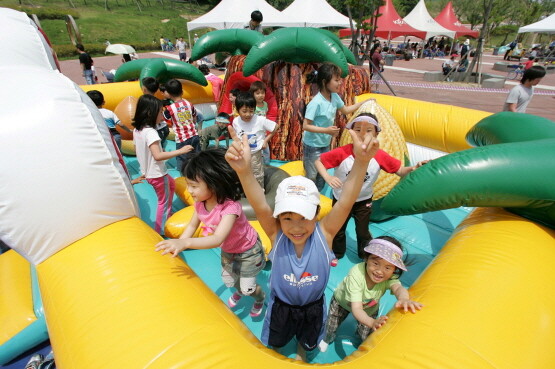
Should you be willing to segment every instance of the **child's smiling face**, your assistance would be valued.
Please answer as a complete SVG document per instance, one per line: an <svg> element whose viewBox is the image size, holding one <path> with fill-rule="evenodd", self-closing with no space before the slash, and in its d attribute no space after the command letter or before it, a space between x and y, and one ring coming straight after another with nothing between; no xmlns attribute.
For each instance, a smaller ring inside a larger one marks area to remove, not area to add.
<svg viewBox="0 0 555 369"><path fill-rule="evenodd" d="M253 95L254 95L255 101L256 99L257 104L263 103L265 98L265 91L263 90L256 90Z"/></svg>
<svg viewBox="0 0 555 369"><path fill-rule="evenodd" d="M250 122L254 114L255 109L250 107L244 106L242 106L238 111L238 113L241 119L245 122Z"/></svg>
<svg viewBox="0 0 555 369"><path fill-rule="evenodd" d="M314 231L316 226L317 219L316 215L311 221L299 214L291 212L287 212L279 215L278 218L280 222L281 229L285 236L288 237L295 246L304 246L308 238Z"/></svg>
<svg viewBox="0 0 555 369"><path fill-rule="evenodd" d="M366 272L368 277L373 284L377 284L389 280L392 276L396 269L396 266L382 258L372 254L367 258L366 267Z"/></svg>

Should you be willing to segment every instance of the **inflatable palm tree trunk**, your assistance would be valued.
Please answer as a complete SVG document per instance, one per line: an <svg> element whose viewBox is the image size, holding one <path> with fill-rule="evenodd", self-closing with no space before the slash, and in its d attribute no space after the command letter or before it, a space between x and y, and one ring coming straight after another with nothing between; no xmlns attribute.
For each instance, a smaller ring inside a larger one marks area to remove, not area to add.
<svg viewBox="0 0 555 369"><path fill-rule="evenodd" d="M302 125L306 106L318 91L317 84L306 83L306 76L319 68L320 63L307 63L297 64L280 61L276 61L268 64L258 71L254 75L262 80L270 89L274 93L277 105L278 115L276 121L280 130L275 134L271 142L271 158L284 161L299 160L302 156ZM349 65L349 73L343 80L339 93L347 105L354 104L355 96L370 92L370 80L365 68ZM243 70L243 65L246 57L242 55L232 56L229 62L226 77L222 91L226 91L228 78L234 73ZM338 112L335 124L342 128L346 125L347 118Z"/></svg>

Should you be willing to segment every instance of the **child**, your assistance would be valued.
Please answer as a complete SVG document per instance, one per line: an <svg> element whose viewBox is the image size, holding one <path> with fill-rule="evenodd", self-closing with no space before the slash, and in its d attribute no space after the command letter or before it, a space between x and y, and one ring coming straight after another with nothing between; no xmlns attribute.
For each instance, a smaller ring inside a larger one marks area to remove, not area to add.
<svg viewBox="0 0 555 369"><path fill-rule="evenodd" d="M249 91L254 97L256 102L255 113L256 115L266 117L268 110L268 105L265 100L266 88L265 84L261 81L254 81L250 86Z"/></svg>
<svg viewBox="0 0 555 369"><path fill-rule="evenodd" d="M204 151L193 155L182 173L187 179L188 190L195 201L195 211L192 218L187 227L179 239L162 241L156 245L156 251L162 251L162 255L170 253L175 257L182 251L188 249L205 249L221 247L222 278L227 287L235 287L237 291L228 299L228 304L232 309L244 295L251 295L255 300L250 312L251 317L258 317L262 312L265 295L260 286L256 284L256 275L265 267L265 256L261 241L255 229L251 226L242 210L242 206L239 200L241 196L239 181L236 174L224 159L225 150L217 148ZM204 237L196 238L191 238L202 221Z"/></svg>
<svg viewBox="0 0 555 369"><path fill-rule="evenodd" d="M266 85L261 81L254 81L251 85L248 92L252 93L256 101L255 114L259 116L266 117L268 110L268 105L265 100L266 90ZM270 165L270 155L269 142L262 148L262 152L264 164Z"/></svg>
<svg viewBox="0 0 555 369"><path fill-rule="evenodd" d="M143 94L154 95L159 89L159 82L153 77L146 77L141 80L142 86L142 90ZM165 120L160 120L162 121L158 122L155 128L159 135L161 140L161 145L163 149L164 149L167 138L170 132L169 126Z"/></svg>
<svg viewBox="0 0 555 369"><path fill-rule="evenodd" d="M331 138L336 137L341 129L334 124L337 109L346 115L355 111L365 102L360 102L350 106L346 106L337 92L341 84L341 70L336 65L329 63L324 63L318 70L316 77L310 75L306 82L313 82L314 77L318 85L319 91L313 98L307 106L303 126L304 133L303 138L303 164L306 175L306 177L314 181L320 192L324 186L324 181L318 172L314 164L315 160L319 158L322 153L329 151Z"/></svg>
<svg viewBox="0 0 555 369"><path fill-rule="evenodd" d="M503 109L503 111L507 111L525 113L526 109L534 94L534 86L538 85L547 72L542 66L534 66L524 71L520 84L512 88L506 99Z"/></svg>
<svg viewBox="0 0 555 369"><path fill-rule="evenodd" d="M119 150L121 151L121 134L117 131L116 126L119 126L126 131L130 133L132 132L129 128L124 125L113 111L103 108L105 101L103 95L100 91L96 90L89 90L87 94L99 110L105 122L109 129L111 134L114 139Z"/></svg>
<svg viewBox="0 0 555 369"><path fill-rule="evenodd" d="M212 88L213 95L216 102L219 102L221 93L221 89L223 86L223 79L211 73L209 67L205 64L201 64L198 68L203 74L208 81L210 81Z"/></svg>
<svg viewBox="0 0 555 369"><path fill-rule="evenodd" d="M378 150L377 154L369 163L364 183L355 203L351 209L347 219L333 240L333 251L337 258L342 258L346 251L346 242L345 231L350 217L354 217L355 223L359 258L363 259L364 253L363 249L372 238L369 228L370 218L372 207L373 187L381 169L389 173L395 173L401 177L405 176L428 161L423 161L412 167L404 167L398 159L392 157L382 150ZM354 162L352 143L322 154L314 163L319 173L333 190L333 202L337 201L342 195L342 186ZM346 128L354 130L361 140L365 134L369 134L376 138L381 130L380 126L375 115L368 113L363 113L347 124ZM327 170L331 168L335 168L334 176L329 175Z"/></svg>
<svg viewBox="0 0 555 369"><path fill-rule="evenodd" d="M524 70L527 70L531 68L534 64L534 61L536 59L532 56L530 56L526 62L524 64Z"/></svg>
<svg viewBox="0 0 555 369"><path fill-rule="evenodd" d="M229 132L227 127L230 123L229 114L222 112L216 116L215 120L215 124L209 127L202 129L200 136L200 145L202 151L206 150L211 139L215 139L215 147L219 147L219 140L221 136L224 136L226 141L226 147L230 146L229 145Z"/></svg>
<svg viewBox="0 0 555 369"><path fill-rule="evenodd" d="M171 120L176 136L176 148L179 149L185 146L191 146L193 149L184 154L177 156L177 166L178 170L182 171L191 153L200 150L200 141L195 124L197 119L197 112L194 106L182 97L183 92L181 83L175 79L171 79L165 84L164 95L175 102L171 103L164 112L164 119Z"/></svg>
<svg viewBox="0 0 555 369"><path fill-rule="evenodd" d="M234 130L229 130L233 141L226 155L226 159L238 174L247 198L253 209L259 222L274 246L268 257L272 262L272 268L270 276L270 296L262 333L262 342L278 350L296 336L298 357L306 360L306 350L312 351L322 337L326 311L324 300L324 293L330 274L330 264L334 257L330 246L334 236L347 216L361 188L368 164L379 148L377 140L369 135L362 141L350 130L354 142L355 162L344 186L345 195L337 202L328 215L318 221L317 217L319 209L320 198L318 190L313 182L302 176L288 177L280 183L277 190L274 211L270 208L263 191L257 184L250 165L251 153L247 137L243 136L241 142Z"/></svg>
<svg viewBox="0 0 555 369"><path fill-rule="evenodd" d="M380 328L387 320L387 316L377 317L379 301L387 289L390 289L397 299L395 307L414 313L422 308L422 304L411 300L408 291L400 283L399 278L402 272L407 270L403 262L403 253L401 245L395 238L384 236L371 240L364 249L365 254L363 262L354 266L349 273L335 290L331 301L325 329L325 339L318 344L320 351L325 352L328 346L335 338L336 332L339 326L351 312L357 321L357 334L362 340L366 339L371 332Z"/></svg>
<svg viewBox="0 0 555 369"><path fill-rule="evenodd" d="M175 180L168 174L164 161L169 159L192 151L193 147L189 145L183 146L175 151L165 152L161 149L160 138L154 128L157 122L163 119L162 101L151 95L143 95L138 100L133 123L134 128L133 136L136 152L142 175L144 175L148 183L153 186L158 199L158 203L155 222L155 228L156 232L160 233L166 220L170 215L175 186Z"/></svg>
<svg viewBox="0 0 555 369"><path fill-rule="evenodd" d="M232 107L232 111L231 115L233 119L234 118L238 116L238 114L237 110L235 106L235 101L237 97L241 91L238 89L232 89L230 92L228 97Z"/></svg>
<svg viewBox="0 0 555 369"><path fill-rule="evenodd" d="M255 177L262 188L264 188L264 170L262 152L262 148L268 145L268 142L274 134L277 126L275 122L254 114L256 103L255 99L250 93L242 92L237 97L235 101L235 106L239 115L233 122L233 126L239 137L246 135L248 139L250 149L252 153L252 167Z"/></svg>

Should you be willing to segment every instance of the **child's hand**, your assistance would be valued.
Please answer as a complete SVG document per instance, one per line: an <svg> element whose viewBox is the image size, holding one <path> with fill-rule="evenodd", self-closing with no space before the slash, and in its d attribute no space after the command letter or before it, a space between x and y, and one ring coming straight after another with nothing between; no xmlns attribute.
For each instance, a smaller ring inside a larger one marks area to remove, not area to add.
<svg viewBox="0 0 555 369"><path fill-rule="evenodd" d="M233 141L229 147L225 155L226 160L234 170L238 173L246 173L251 167L250 160L251 162L251 152L249 147L247 135L245 133L242 137L242 139L239 138L235 130L232 126L228 126L228 130Z"/></svg>
<svg viewBox="0 0 555 369"><path fill-rule="evenodd" d="M194 147L191 145L187 145L177 150L180 152L180 156L182 154L185 154L194 150Z"/></svg>
<svg viewBox="0 0 555 369"><path fill-rule="evenodd" d="M371 328L375 331L376 330L380 328L387 322L388 318L388 316L384 315L385 316L381 316L375 319L374 318L374 322Z"/></svg>
<svg viewBox="0 0 555 369"><path fill-rule="evenodd" d="M335 176L329 176L331 177L327 180L326 181L329 186L334 189L336 189L341 188L343 184L339 178Z"/></svg>
<svg viewBox="0 0 555 369"><path fill-rule="evenodd" d="M262 147L262 149L264 149L268 148L268 144L267 141L264 141Z"/></svg>
<svg viewBox="0 0 555 369"><path fill-rule="evenodd" d="M430 161L428 160L424 160L419 162L415 165L415 169L416 169L428 163Z"/></svg>
<svg viewBox="0 0 555 369"><path fill-rule="evenodd" d="M333 125L327 128L327 133L333 137L337 137L339 135L340 129L339 127Z"/></svg>
<svg viewBox="0 0 555 369"><path fill-rule="evenodd" d="M420 303L416 302L409 299L400 299L396 302L395 307L397 308L401 308L406 312L410 310L412 313L416 313L417 310L422 310L420 309L424 306Z"/></svg>
<svg viewBox="0 0 555 369"><path fill-rule="evenodd" d="M143 183L143 182L145 179L145 175L142 175L136 178L131 180L131 184L134 185L134 184Z"/></svg>
<svg viewBox="0 0 555 369"><path fill-rule="evenodd" d="M155 245L155 251L159 252L160 250L162 253L162 255L168 254L172 254L173 257L176 257L179 253L187 248L186 239L167 239L169 240L164 240Z"/></svg>
<svg viewBox="0 0 555 369"><path fill-rule="evenodd" d="M376 154L379 148L379 141L372 135L368 133L364 135L364 140L361 141L357 134L353 130L349 130L353 141L353 152L356 159L361 159L365 162L369 162Z"/></svg>

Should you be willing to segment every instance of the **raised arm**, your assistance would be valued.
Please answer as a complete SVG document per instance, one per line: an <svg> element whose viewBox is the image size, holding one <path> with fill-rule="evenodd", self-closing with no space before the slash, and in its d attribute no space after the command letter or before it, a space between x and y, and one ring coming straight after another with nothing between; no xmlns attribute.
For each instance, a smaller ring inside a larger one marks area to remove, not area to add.
<svg viewBox="0 0 555 369"><path fill-rule="evenodd" d="M255 213L258 221L269 238L273 242L278 229L277 222L273 215L272 210L268 204L263 190L260 186L252 173L251 160L251 153L248 143L247 135L243 135L242 141L237 135L233 127L228 126L228 128L232 142L227 151L225 156L226 160L237 173L247 198Z"/></svg>
<svg viewBox="0 0 555 369"><path fill-rule="evenodd" d="M379 148L379 142L371 134L366 134L362 142L354 131L349 130L353 140L353 152L355 159L352 169L343 185L342 195L338 201L337 201L328 215L322 219L321 224L322 229L328 240L328 244L331 248L333 238L343 224L359 194L367 171L369 161L374 157Z"/></svg>
<svg viewBox="0 0 555 369"><path fill-rule="evenodd" d="M398 176L403 177L404 177L410 173L423 165L427 164L429 161L430 160L425 160L417 163L416 165L408 167L401 167L396 173Z"/></svg>
<svg viewBox="0 0 555 369"><path fill-rule="evenodd" d="M345 115L348 115L354 112L362 106L363 104L372 99L367 99L349 106L345 105L342 108L338 109L339 111Z"/></svg>

